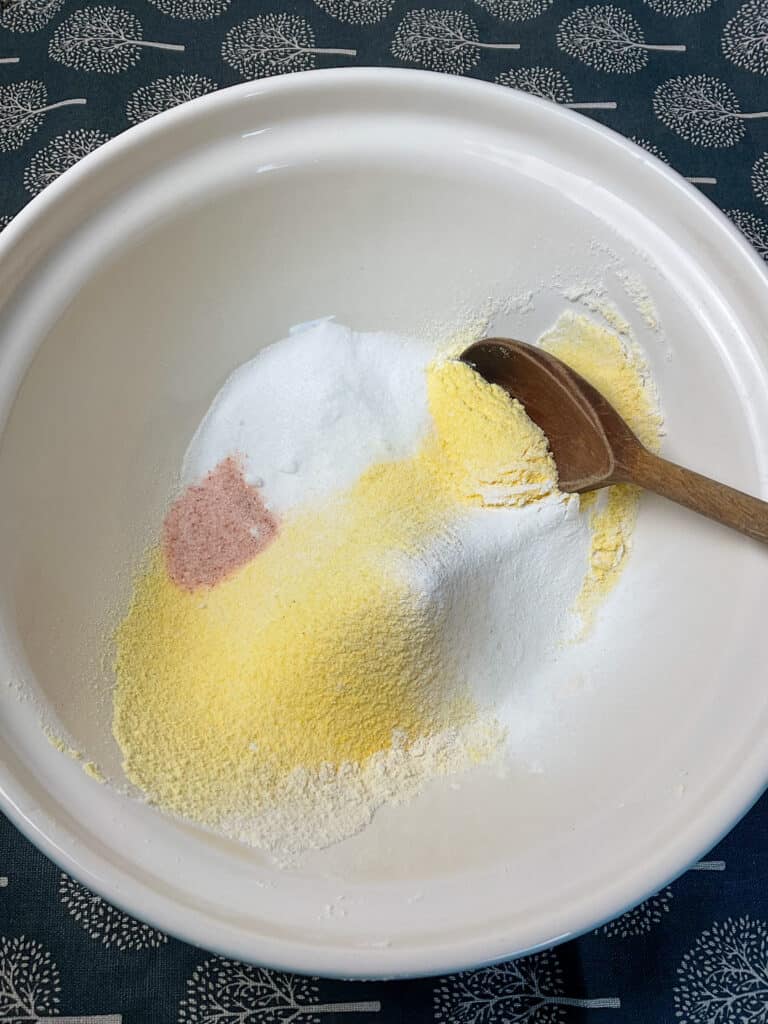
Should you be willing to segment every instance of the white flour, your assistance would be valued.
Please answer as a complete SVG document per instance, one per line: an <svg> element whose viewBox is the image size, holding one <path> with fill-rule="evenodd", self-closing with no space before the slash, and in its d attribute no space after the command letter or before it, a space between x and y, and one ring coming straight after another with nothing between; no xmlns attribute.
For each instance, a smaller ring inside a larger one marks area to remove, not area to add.
<svg viewBox="0 0 768 1024"><path fill-rule="evenodd" d="M447 730L407 745L405 736L394 736L391 748L373 755L363 764L346 764L336 768L330 765L315 774L300 769L293 772L275 794L269 806L254 814L247 809L224 820L219 827L222 832L244 843L266 849L280 866L290 866L304 851L328 847L361 831L371 822L377 809L386 803L399 804L415 797L431 779L464 772L497 754L504 739L503 728L491 718L481 718L462 728Z"/></svg>
<svg viewBox="0 0 768 1024"><path fill-rule="evenodd" d="M533 689L563 641L577 634L580 625L572 610L584 578L590 542L587 518L578 512L578 498L552 498L517 509L485 508L474 510L456 525L457 545L438 540L419 559L411 560L410 572L413 585L422 588L426 598L442 615L442 656L458 677L468 681L480 705L493 710L501 722L508 725L507 714L518 689Z"/></svg>
<svg viewBox="0 0 768 1024"><path fill-rule="evenodd" d="M290 337L259 352L255 358L234 371L220 391L191 441L184 461L182 479L184 484L198 481L228 455L237 452L243 457L246 480L263 488L264 499L277 514L314 502L351 485L372 463L408 457L430 425L423 374L435 351L426 343L378 333L359 334L328 320L294 329Z"/></svg>

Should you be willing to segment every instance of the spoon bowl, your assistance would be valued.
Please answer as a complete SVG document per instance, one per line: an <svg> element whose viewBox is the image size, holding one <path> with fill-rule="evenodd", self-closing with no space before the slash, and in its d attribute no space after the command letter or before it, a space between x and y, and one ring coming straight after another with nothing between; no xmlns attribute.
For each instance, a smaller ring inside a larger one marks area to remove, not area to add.
<svg viewBox="0 0 768 1024"><path fill-rule="evenodd" d="M461 359L473 367L484 379L503 388L523 405L527 413L546 435L557 467L560 490L570 493L582 493L619 483L632 483L653 491L707 517L768 544L768 503L661 458L644 447L625 421L602 394L560 359L532 345L511 339L489 338L473 344L462 353Z"/></svg>

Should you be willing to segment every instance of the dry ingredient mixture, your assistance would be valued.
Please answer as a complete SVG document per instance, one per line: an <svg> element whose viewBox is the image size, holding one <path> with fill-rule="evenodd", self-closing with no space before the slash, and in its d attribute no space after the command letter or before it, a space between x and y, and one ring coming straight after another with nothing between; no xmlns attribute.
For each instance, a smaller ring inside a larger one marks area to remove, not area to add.
<svg viewBox="0 0 768 1024"><path fill-rule="evenodd" d="M556 326L540 340L542 347L568 364L605 396L646 446L654 452L659 452L663 422L654 388L641 350L625 338L621 339L598 324L580 315L571 313L562 317ZM630 551L632 534L636 521L639 490L631 485L618 485L604 490L581 496L579 506L589 514L592 535L589 566L577 603L577 609L585 629L589 627L599 604L616 584Z"/></svg>
<svg viewBox="0 0 768 1024"><path fill-rule="evenodd" d="M437 356L426 344L382 334L358 334L331 322L321 321L268 348L230 377L198 429L185 458L182 492L168 511L159 544L148 554L127 613L116 634L114 728L128 777L155 803L166 810L271 852L280 860L338 841L364 827L382 802L408 799L433 776L461 771L498 753L504 742L504 695L515 685L534 685L537 668L571 633L586 626L625 566L638 500L630 487L585 499L561 494L545 437L517 402L462 363ZM567 315L541 342L603 391L647 443L657 446L661 421L641 353L611 331L581 316Z"/></svg>

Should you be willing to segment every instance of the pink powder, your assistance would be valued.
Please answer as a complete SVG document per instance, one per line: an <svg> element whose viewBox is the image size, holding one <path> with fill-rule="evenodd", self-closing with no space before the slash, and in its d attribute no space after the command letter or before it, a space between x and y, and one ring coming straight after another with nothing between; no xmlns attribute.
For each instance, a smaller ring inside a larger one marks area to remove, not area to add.
<svg viewBox="0 0 768 1024"><path fill-rule="evenodd" d="M173 503L166 516L163 528L163 548L169 576L178 586L191 591L202 586L213 587L253 558L271 542L277 531L277 521L265 506L258 491L247 483L235 458L227 457L211 470L200 484L192 485Z"/></svg>

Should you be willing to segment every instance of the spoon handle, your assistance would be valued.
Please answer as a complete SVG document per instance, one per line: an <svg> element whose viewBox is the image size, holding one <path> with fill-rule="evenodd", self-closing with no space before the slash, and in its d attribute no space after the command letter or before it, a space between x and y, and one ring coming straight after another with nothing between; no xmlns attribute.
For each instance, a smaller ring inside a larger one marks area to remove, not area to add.
<svg viewBox="0 0 768 1024"><path fill-rule="evenodd" d="M632 461L627 474L631 481L662 496L764 543L768 543L768 502L749 495L657 456L643 448L639 448Z"/></svg>

